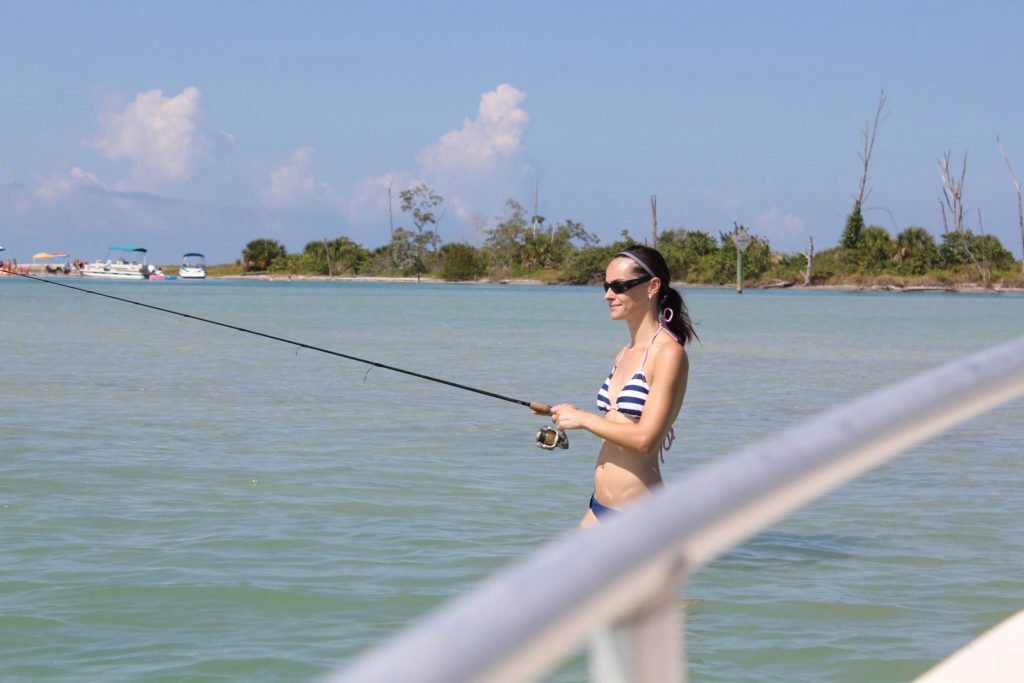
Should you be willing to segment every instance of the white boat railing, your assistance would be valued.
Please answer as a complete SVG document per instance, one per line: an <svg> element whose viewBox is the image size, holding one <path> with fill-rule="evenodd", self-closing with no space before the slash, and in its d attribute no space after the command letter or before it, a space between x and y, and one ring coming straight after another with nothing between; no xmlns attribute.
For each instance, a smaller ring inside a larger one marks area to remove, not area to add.
<svg viewBox="0 0 1024 683"><path fill-rule="evenodd" d="M501 572L329 677L330 683L466 683L471 682L506 683L535 680L590 640L590 679L599 683L678 683L686 679L680 592L685 580L714 558L790 513L905 450L969 418L1024 394L1024 341L1023 337L924 373L845 404L697 470L586 533L574 531Z"/></svg>

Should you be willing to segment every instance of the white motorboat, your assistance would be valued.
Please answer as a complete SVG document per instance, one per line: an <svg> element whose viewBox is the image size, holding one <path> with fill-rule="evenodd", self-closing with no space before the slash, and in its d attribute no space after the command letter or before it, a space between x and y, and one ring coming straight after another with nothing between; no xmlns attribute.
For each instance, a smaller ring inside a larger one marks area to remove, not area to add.
<svg viewBox="0 0 1024 683"><path fill-rule="evenodd" d="M133 246L112 246L108 248L107 259L85 264L82 269L82 276L115 279L140 280L149 278L151 274L157 272L156 266L146 265L146 258L147 249Z"/></svg>
<svg viewBox="0 0 1024 683"><path fill-rule="evenodd" d="M204 254L191 252L183 255L183 262L179 270L179 277L183 279L204 279L207 275L207 271Z"/></svg>

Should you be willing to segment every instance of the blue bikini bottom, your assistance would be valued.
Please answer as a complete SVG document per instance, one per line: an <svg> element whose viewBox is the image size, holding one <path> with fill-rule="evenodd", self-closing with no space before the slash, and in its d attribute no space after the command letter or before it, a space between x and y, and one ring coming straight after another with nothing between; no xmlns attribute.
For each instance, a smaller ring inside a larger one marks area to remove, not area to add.
<svg viewBox="0 0 1024 683"><path fill-rule="evenodd" d="M618 512L616 509L605 506L596 500L596 493L591 496L589 507L595 516L600 519L603 515L609 515Z"/></svg>

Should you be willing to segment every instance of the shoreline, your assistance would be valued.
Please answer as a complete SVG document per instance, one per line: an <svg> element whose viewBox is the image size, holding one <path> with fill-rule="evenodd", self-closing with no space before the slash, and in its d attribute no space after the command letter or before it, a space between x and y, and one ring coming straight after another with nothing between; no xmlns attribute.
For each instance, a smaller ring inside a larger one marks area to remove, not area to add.
<svg viewBox="0 0 1024 683"><path fill-rule="evenodd" d="M330 282L418 284L503 285L560 286L559 283L549 283L541 280L525 278L491 279L460 281L413 277L297 275L257 273L253 274L208 276L208 279L229 280L247 280L295 282L301 281ZM802 285L780 281L755 284L744 284L744 290L807 290L863 292L924 293L1024 293L1024 288L995 286L988 289L975 283L951 285L838 284L822 284ZM684 289L735 289L735 284L721 285L698 283L674 282L672 286Z"/></svg>
<svg viewBox="0 0 1024 683"><path fill-rule="evenodd" d="M744 283L743 290L774 290L909 293L1007 294L1024 294L1024 287L1002 286L998 284L988 288L976 283L967 283L946 285L936 284L894 284L890 282L869 284L849 284L837 283L804 285L782 280L771 280ZM304 281L346 283L441 284L470 285L562 286L562 284L527 278L486 279L457 281L423 277L377 276L340 276L272 274L266 272L249 274L207 275L208 280L253 280L271 282L300 282ZM673 286L682 289L717 289L730 290L736 288L734 283L720 285L702 283L674 282ZM16 277L15 273L0 270L0 277ZM60 276L78 278L75 273ZM35 272L36 277L47 274Z"/></svg>

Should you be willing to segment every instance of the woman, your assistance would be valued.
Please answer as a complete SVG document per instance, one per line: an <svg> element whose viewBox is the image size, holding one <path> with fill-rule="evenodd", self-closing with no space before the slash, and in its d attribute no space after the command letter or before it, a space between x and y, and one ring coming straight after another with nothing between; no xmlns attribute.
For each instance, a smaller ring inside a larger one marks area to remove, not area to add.
<svg viewBox="0 0 1024 683"><path fill-rule="evenodd" d="M603 439L595 471L594 489L589 508L580 523L583 528L593 526L601 518L661 484L660 462L662 452L670 447L674 436L672 426L681 408L687 384L688 362L684 346L696 336L681 295L669 286L670 274L665 258L656 250L642 245L634 245L617 254L606 268L604 287L611 319L625 321L630 331L630 341L617 356L612 371L598 392L597 405L604 416L585 411L568 404L555 405L551 411L554 424L560 430L585 429Z"/></svg>

